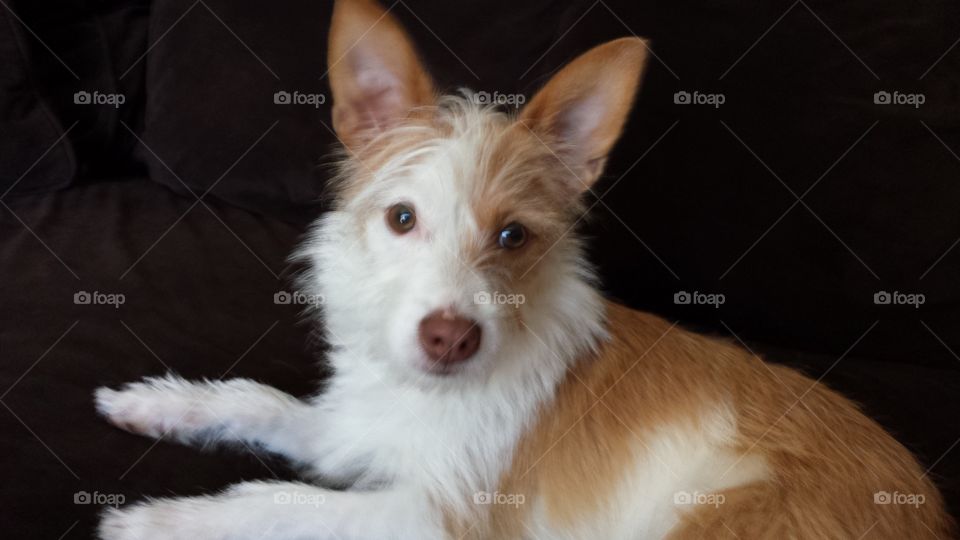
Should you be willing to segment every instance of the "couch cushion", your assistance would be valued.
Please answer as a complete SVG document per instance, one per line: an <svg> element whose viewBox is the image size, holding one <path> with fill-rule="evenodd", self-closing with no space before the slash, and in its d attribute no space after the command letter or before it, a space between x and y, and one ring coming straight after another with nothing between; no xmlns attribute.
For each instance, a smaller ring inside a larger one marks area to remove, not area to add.
<svg viewBox="0 0 960 540"><path fill-rule="evenodd" d="M144 167L134 159L133 153L142 121L145 63L141 58L146 48L149 0L63 0L53 10L46 3L21 1L14 4L19 17L30 28L27 43L30 54L30 67L38 90L63 126L73 126L68 137L77 157L77 175L80 180L128 175L141 171Z"/></svg>
<svg viewBox="0 0 960 540"><path fill-rule="evenodd" d="M0 10L0 62L4 66L0 73L0 198L53 189L64 186L72 180L75 172L74 156L69 141L64 139L64 129L38 91L30 66L26 43L29 32L12 12L4 5Z"/></svg>
<svg viewBox="0 0 960 540"><path fill-rule="evenodd" d="M174 370L188 377L252 377L301 395L313 391L323 374L312 351L309 329L301 323L300 305L275 303L273 295L289 289L284 275L285 261L301 230L232 208L211 204L209 209L145 179L129 178L74 187L57 193L17 197L0 214L0 360L0 474L5 479L0 490L0 528L8 538L58 538L74 528L65 538L89 538L101 506L83 503L82 493L121 494L129 503L147 494L201 493L247 478L291 475L285 467L268 459L227 452L221 456L153 442L112 429L95 416L92 389Z"/></svg>
<svg viewBox="0 0 960 540"><path fill-rule="evenodd" d="M316 215L329 169L321 169L334 141L325 96L329 93L320 77L324 70L326 33L331 3L301 0L285 4L282 9L259 2L219 0L198 3L188 0L159 0L154 3L150 24L151 41L157 44L148 54L148 93L145 139L150 149L140 148L140 156L148 164L152 178L179 192L210 193L236 206L295 221L302 221ZM277 92L318 96L314 105L274 103Z"/></svg>

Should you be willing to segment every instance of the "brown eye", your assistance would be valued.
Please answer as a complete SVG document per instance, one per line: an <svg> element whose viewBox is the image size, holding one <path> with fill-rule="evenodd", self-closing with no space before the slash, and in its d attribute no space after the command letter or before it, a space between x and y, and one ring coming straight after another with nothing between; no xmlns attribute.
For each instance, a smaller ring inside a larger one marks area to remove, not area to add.
<svg viewBox="0 0 960 540"><path fill-rule="evenodd" d="M509 249L516 249L524 245L527 239L527 232L524 226L515 222L509 224L499 232L498 243L502 248Z"/></svg>
<svg viewBox="0 0 960 540"><path fill-rule="evenodd" d="M393 206L388 210L386 218L391 229L398 234L402 235L408 233L414 228L416 221L416 217L413 209L406 205L401 203Z"/></svg>

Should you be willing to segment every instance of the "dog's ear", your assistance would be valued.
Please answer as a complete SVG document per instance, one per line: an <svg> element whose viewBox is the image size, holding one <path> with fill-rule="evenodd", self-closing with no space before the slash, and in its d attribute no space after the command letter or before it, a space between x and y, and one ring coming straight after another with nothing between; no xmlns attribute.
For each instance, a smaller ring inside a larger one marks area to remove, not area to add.
<svg viewBox="0 0 960 540"><path fill-rule="evenodd" d="M648 56L647 43L639 38L621 38L596 47L575 59L555 75L535 96L521 113L519 121L544 140L579 179L574 187L578 191L585 191L596 181L602 172L608 155L620 135L640 84Z"/></svg>
<svg viewBox="0 0 960 540"><path fill-rule="evenodd" d="M377 134L404 117L415 107L433 104L435 100L433 85L429 76L419 60L412 42L397 20L373 0L337 0L334 7L329 40L328 59L328 71L333 101L332 117L335 130L343 143L349 148L358 149Z"/></svg>

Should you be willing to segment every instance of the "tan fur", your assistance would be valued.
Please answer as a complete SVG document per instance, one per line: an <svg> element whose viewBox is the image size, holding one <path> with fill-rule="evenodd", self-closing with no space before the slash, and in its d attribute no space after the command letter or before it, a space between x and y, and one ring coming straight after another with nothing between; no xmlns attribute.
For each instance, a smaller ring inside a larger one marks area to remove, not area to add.
<svg viewBox="0 0 960 540"><path fill-rule="evenodd" d="M556 242L566 232L568 219L575 205L570 205L571 194L560 179L569 174L550 152L525 128L514 123L505 124L487 137L486 147L480 153L481 157L472 197L472 212L481 236L466 260L482 268L495 268L502 272L502 286L512 286L514 291L521 284L517 282ZM497 243L500 231L509 223L521 223L529 233L526 245L514 250L502 250Z"/></svg>
<svg viewBox="0 0 960 540"><path fill-rule="evenodd" d="M432 81L419 60L412 42L398 21L376 2L369 0L339 0L335 4L332 16L328 54L328 68L334 106L332 113L334 128L345 146L354 151L363 147L375 133L389 127L392 122L400 120L417 107L429 105L436 100ZM383 63L399 80L390 88L398 94L386 104L391 113L384 124L372 122L368 104L383 97L383 92L373 92L366 86L359 69L365 59L375 56L382 59Z"/></svg>
<svg viewBox="0 0 960 540"><path fill-rule="evenodd" d="M562 528L586 521L608 503L620 476L631 469L638 458L633 442L664 426L679 425L696 430L701 412L728 402L737 414L738 433L729 450L761 457L769 464L772 479L728 490L724 505L699 507L668 537L676 540L697 538L798 539L859 538L869 531L869 538L952 538L951 523L938 492L911 454L844 397L788 368L766 364L733 344L672 327L660 318L609 303L611 338L595 356L582 359L562 384L553 403L544 408L535 426L523 439L499 488L502 493L522 493L528 501L542 500L550 519ZM456 522L455 537L522 538L533 504L518 506L496 505L489 520ZM874 493L881 491L923 494L927 500L920 506L874 504Z"/></svg>
<svg viewBox="0 0 960 540"><path fill-rule="evenodd" d="M598 46L581 55L563 68L541 89L521 113L520 120L556 151L576 176L575 191L587 190L600 176L608 155L621 133L638 90L648 58L648 44L639 38L621 38ZM571 140L570 134L580 124L595 118L599 119L594 129ZM569 116L570 111L590 103L590 114Z"/></svg>

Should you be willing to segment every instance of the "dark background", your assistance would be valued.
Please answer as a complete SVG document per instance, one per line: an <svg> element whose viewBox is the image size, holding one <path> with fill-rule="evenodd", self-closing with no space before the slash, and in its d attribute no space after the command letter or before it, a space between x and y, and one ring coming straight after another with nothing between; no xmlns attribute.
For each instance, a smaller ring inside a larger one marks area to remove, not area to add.
<svg viewBox="0 0 960 540"><path fill-rule="evenodd" d="M601 41L632 34L650 38L655 54L635 111L582 224L609 295L711 334L729 335L776 362L794 365L858 401L917 455L948 498L955 515L960 508L960 278L960 5L950 0L747 1L669 2L627 0L405 1L384 4L407 25L441 86L530 96L562 64ZM332 144L328 106L276 105L275 91L330 94L325 79L325 41L331 3L303 0L269 3L250 0L0 0L0 406L0 530L15 538L89 538L99 507L75 502L76 493L122 494L129 502L145 496L201 494L243 479L292 475L281 463L234 452L202 452L123 434L94 417L92 389L174 370L188 377L248 376L303 396L322 381L321 348L299 316L299 306L274 304L274 293L290 289L288 255L309 222L323 211ZM123 306L77 305L73 296L80 291L126 295ZM922 306L876 305L873 296L882 291L925 295ZM724 294L720 307L674 304L678 291ZM120 107L74 103L78 91L125 96ZM721 106L674 103L680 91L723 95ZM923 95L921 106L875 103L879 91Z"/></svg>

